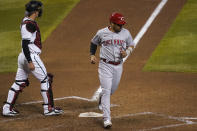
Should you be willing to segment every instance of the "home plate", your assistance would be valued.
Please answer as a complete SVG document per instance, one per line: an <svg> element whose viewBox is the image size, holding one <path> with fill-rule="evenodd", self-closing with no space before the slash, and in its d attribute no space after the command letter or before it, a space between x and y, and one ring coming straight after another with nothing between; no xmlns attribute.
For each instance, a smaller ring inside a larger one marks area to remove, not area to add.
<svg viewBox="0 0 197 131"><path fill-rule="evenodd" d="M85 113L81 113L80 112L79 117L103 117L103 114L94 112L86 112Z"/></svg>

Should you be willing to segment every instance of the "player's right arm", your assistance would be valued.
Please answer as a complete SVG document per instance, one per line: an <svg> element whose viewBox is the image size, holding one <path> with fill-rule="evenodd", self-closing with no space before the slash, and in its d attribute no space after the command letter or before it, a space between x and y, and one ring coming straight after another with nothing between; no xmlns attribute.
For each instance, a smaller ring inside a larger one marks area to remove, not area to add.
<svg viewBox="0 0 197 131"><path fill-rule="evenodd" d="M90 47L90 58L91 64L95 64L97 60L95 54L96 54L97 46L96 44L95 46L95 44L91 42Z"/></svg>
<svg viewBox="0 0 197 131"><path fill-rule="evenodd" d="M97 61L95 54L96 54L97 46L99 45L101 41L100 36L100 31L98 31L91 41L90 48L90 58L91 64L95 64Z"/></svg>
<svg viewBox="0 0 197 131"><path fill-rule="evenodd" d="M31 23L26 23L28 24L23 25L21 30L22 36L22 49L26 59L28 62L28 66L30 70L34 70L35 68L35 67L32 61L30 54L29 46L28 45L30 44L30 40L32 36L32 32L33 34L36 30L35 26Z"/></svg>
<svg viewBox="0 0 197 131"><path fill-rule="evenodd" d="M30 70L34 70L35 68L33 62L32 64L32 60L30 56L30 53L28 45L30 42L30 40L22 40L22 48L25 56L28 62L28 66Z"/></svg>

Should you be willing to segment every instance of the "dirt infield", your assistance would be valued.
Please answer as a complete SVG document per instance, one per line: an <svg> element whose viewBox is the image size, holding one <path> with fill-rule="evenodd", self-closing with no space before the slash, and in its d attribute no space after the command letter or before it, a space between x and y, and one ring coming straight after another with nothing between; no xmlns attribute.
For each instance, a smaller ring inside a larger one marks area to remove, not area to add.
<svg viewBox="0 0 197 131"><path fill-rule="evenodd" d="M111 108L112 112L112 118L113 126L111 130L155 130L182 131L197 130L196 118L197 116L197 105L196 107L197 95L196 80L197 74L181 73L153 72L142 72L142 69L152 52L160 41L187 0L169 0L159 15L139 43L136 49L124 65L124 72L118 89L111 99L112 103L118 105ZM89 46L91 38L93 37L97 30L108 25L108 18L110 13L114 11L118 11L123 13L128 21L126 26L130 31L134 38L161 0L99 0L81 0L78 4L45 42L42 57L46 66L48 71L55 74L54 89L54 97L58 98L70 96L79 96L85 98L91 98L93 94L99 85L97 70L97 65L91 65L89 61ZM56 101L56 104L64 109L65 113L61 116L49 117L44 117L42 114L43 109L40 103L36 104L21 104L26 102L42 100L40 92L39 82L30 75L30 87L26 88L23 93L19 96L17 108L21 114L15 118L7 118L0 116L0 130L36 130L40 131L49 130L62 130L66 131L75 130L103 130L102 125L102 118L79 118L78 115L84 112L99 112L96 102L92 102L74 99L68 99ZM6 99L8 90L14 79L16 73L8 73L0 75L1 92L0 93L0 106Z"/></svg>

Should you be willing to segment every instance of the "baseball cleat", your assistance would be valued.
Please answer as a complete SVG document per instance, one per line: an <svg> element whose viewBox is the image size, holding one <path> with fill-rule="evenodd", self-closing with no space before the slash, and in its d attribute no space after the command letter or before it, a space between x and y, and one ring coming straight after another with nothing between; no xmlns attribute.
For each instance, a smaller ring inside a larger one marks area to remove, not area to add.
<svg viewBox="0 0 197 131"><path fill-rule="evenodd" d="M46 116L50 116L59 115L63 114L63 110L60 108L58 107L53 108L51 111L46 112L45 110L44 115Z"/></svg>
<svg viewBox="0 0 197 131"><path fill-rule="evenodd" d="M104 123L104 128L108 129L112 127L112 123L111 120L105 120Z"/></svg>
<svg viewBox="0 0 197 131"><path fill-rule="evenodd" d="M61 108L57 107L55 107L54 110L55 112L59 112L61 114L65 113L64 112Z"/></svg>
<svg viewBox="0 0 197 131"><path fill-rule="evenodd" d="M62 114L63 113L58 112L54 110L52 111L50 111L46 113L43 114L46 116L53 116Z"/></svg>
<svg viewBox="0 0 197 131"><path fill-rule="evenodd" d="M19 112L17 110L13 109L11 111L9 110L3 110L2 115L4 116L8 116L13 117L19 115Z"/></svg>

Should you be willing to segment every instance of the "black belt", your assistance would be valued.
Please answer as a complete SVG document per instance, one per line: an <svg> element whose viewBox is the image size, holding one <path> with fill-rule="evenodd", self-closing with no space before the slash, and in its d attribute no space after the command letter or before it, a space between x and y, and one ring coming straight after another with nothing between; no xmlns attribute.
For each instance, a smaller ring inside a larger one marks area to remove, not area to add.
<svg viewBox="0 0 197 131"><path fill-rule="evenodd" d="M117 62L113 61L107 61L106 59L102 58L99 59L106 63L108 63L114 65L118 65L122 62L120 61Z"/></svg>

